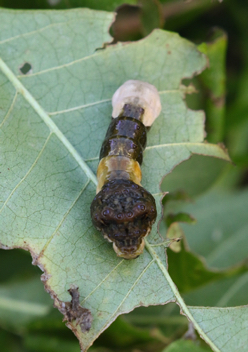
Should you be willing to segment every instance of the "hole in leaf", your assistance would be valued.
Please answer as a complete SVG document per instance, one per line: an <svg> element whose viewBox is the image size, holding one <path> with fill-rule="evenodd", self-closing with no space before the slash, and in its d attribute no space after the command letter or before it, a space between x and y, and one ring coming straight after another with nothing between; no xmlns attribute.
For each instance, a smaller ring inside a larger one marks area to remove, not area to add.
<svg viewBox="0 0 248 352"><path fill-rule="evenodd" d="M19 70L21 74L26 75L32 73L32 65L30 63L26 62L24 64L19 67Z"/></svg>

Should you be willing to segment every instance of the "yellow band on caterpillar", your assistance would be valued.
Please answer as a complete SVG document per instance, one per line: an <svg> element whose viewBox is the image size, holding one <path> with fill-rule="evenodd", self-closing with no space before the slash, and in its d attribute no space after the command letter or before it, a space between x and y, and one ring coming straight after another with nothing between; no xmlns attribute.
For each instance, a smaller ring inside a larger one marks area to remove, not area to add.
<svg viewBox="0 0 248 352"><path fill-rule="evenodd" d="M104 184L109 181L115 179L123 179L130 180L139 185L141 181L142 177L141 169L139 163L133 159L130 159L126 157L120 156L107 156L101 160L98 166L97 173L98 184L97 189L97 193L101 190Z"/></svg>

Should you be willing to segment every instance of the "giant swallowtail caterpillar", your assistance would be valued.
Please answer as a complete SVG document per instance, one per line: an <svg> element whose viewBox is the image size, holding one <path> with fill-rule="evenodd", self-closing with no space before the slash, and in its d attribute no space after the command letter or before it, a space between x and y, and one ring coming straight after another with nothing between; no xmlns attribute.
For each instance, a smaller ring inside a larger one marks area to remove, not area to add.
<svg viewBox="0 0 248 352"><path fill-rule="evenodd" d="M114 94L112 100L113 111L112 120L107 131L100 153L100 160L97 171L98 186L97 187L97 194L91 205L91 215L94 226L100 231L108 241L113 242L113 247L118 256L127 259L133 259L138 257L143 251L145 243L144 238L150 233L152 225L155 221L157 214L155 201L152 195L141 186L141 170L140 165L142 164L143 152L146 146L146 134L150 127L161 111L161 107L159 95L157 90L154 86L144 82L131 80L124 83Z"/></svg>

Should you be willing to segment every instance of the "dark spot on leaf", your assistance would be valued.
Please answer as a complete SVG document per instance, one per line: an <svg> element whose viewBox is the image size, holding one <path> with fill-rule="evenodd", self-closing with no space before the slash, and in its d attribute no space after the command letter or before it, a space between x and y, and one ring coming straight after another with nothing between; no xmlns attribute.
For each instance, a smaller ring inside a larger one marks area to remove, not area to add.
<svg viewBox="0 0 248 352"><path fill-rule="evenodd" d="M77 326L79 324L82 332L87 332L90 330L92 322L92 316L90 310L84 308L80 305L79 300L80 296L78 291L78 287L71 287L68 291L72 297L71 302L64 302L62 310L64 315L64 320L71 322L75 321Z"/></svg>
<svg viewBox="0 0 248 352"><path fill-rule="evenodd" d="M26 75L32 73L32 65L30 63L26 62L24 64L19 67L19 70L21 74Z"/></svg>

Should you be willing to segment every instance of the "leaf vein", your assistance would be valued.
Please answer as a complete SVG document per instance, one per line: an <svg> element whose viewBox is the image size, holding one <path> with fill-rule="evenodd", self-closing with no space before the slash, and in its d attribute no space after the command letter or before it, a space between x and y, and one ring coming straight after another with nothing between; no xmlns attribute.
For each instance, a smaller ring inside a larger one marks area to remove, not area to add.
<svg viewBox="0 0 248 352"><path fill-rule="evenodd" d="M73 19L73 20L61 22L55 23L51 23L48 25L44 27L37 29L36 30L24 33L8 38L1 41L0 40L0 45L4 44L4 43L8 42L24 37L31 35L36 34L45 30L49 28L58 26L63 25L69 24L71 22L75 22L75 19Z"/></svg>
<svg viewBox="0 0 248 352"><path fill-rule="evenodd" d="M11 104L1 124L0 123L0 127L1 129L4 123L5 123L8 118L10 114L13 109L15 102L17 98L18 92L16 91L15 95Z"/></svg>
<svg viewBox="0 0 248 352"><path fill-rule="evenodd" d="M73 65L80 62L90 59L95 56L97 55L96 51L95 53L86 56L72 61L64 64L48 68L34 73L31 73L27 75L17 75L17 78L23 79L36 76L49 72L65 68Z"/></svg>
<svg viewBox="0 0 248 352"><path fill-rule="evenodd" d="M37 163L43 152L48 143L50 138L52 134L53 133L50 133L47 138L43 146L38 155L33 163L30 168L23 177L16 185L11 192L3 204L0 210L0 214L4 208L16 190L23 182L27 177L33 169Z"/></svg>
<svg viewBox="0 0 248 352"><path fill-rule="evenodd" d="M101 280L99 284L85 297L81 303L82 304L99 288L108 278L124 261L124 259L122 259L109 273L105 276L103 280Z"/></svg>
<svg viewBox="0 0 248 352"><path fill-rule="evenodd" d="M71 108L62 110L61 111L49 112L49 116L57 115L69 112L78 110L89 107L97 105L102 103L109 102L111 101L110 97L109 99L105 99L91 103L85 104ZM160 91L159 94L161 95L163 94L176 93L180 92L180 89L175 89L177 90L168 90ZM22 77L24 76L19 76Z"/></svg>
<svg viewBox="0 0 248 352"><path fill-rule="evenodd" d="M92 161L99 160L99 157L95 157L93 158L85 159L85 163L86 162Z"/></svg>
<svg viewBox="0 0 248 352"><path fill-rule="evenodd" d="M78 195L72 203L68 209L63 216L57 227L56 227L54 231L51 235L47 240L46 243L42 249L37 257L36 261L38 261L41 256L42 256L49 245L57 232L68 215L73 207L76 203L84 191L87 187L90 182L90 180L88 180L84 186L83 186Z"/></svg>
<svg viewBox="0 0 248 352"><path fill-rule="evenodd" d="M69 112L78 110L89 107L97 105L102 103L109 102L112 100L110 99L106 99L92 103L82 105L67 109L66 109L59 111L52 112L48 113L49 115L50 116L57 115Z"/></svg>
<svg viewBox="0 0 248 352"><path fill-rule="evenodd" d="M133 284L127 292L126 294L118 306L115 310L113 314L111 316L109 320L110 322L114 316L115 318L115 316L117 312L120 308L127 298L139 281L144 274L149 268L153 263L155 260L156 259L152 259L147 265L144 269L140 274ZM104 329L108 326L109 322L104 326L103 330Z"/></svg>

